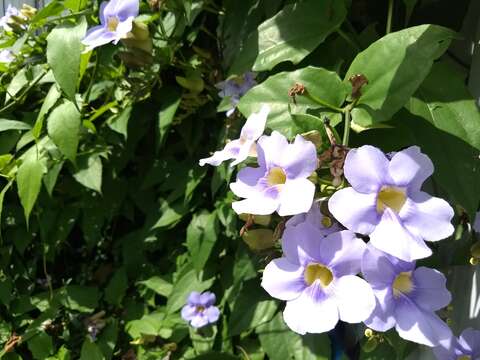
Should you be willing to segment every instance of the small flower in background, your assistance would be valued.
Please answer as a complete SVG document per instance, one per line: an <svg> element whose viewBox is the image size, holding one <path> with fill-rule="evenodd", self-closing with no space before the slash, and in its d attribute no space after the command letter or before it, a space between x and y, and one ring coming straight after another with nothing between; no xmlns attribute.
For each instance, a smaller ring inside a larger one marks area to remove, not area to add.
<svg viewBox="0 0 480 360"><path fill-rule="evenodd" d="M474 220L473 226L472 226L474 231L478 233L480 233L480 212L477 212L476 216Z"/></svg>
<svg viewBox="0 0 480 360"><path fill-rule="evenodd" d="M9 4L5 12L4 16L0 18L0 27L4 29L6 31L11 31L13 30L12 26L18 22L17 20L22 20L20 21L26 20L25 16L15 7L10 4ZM25 28L25 24L18 24L22 27Z"/></svg>
<svg viewBox="0 0 480 360"><path fill-rule="evenodd" d="M209 324L214 323L218 320L220 313L219 309L213 305L216 300L215 294L208 292L201 293L194 291L190 293L190 294L187 300L187 304L182 308L181 313L182 318L186 321L189 322L192 327L197 328L203 327Z"/></svg>
<svg viewBox="0 0 480 360"><path fill-rule="evenodd" d="M476 360L480 359L480 331L469 328L464 330L458 339L454 337L449 345L445 347L443 346L435 347L433 351L437 359L438 360Z"/></svg>
<svg viewBox="0 0 480 360"><path fill-rule="evenodd" d="M206 164L216 166L220 165L224 160L235 159L230 165L233 166L238 164L243 161L249 156L257 156L255 141L263 134L270 109L267 105L263 105L261 109L258 113L252 113L241 130L240 138L227 143L223 150L215 152L211 157L199 160L200 167Z"/></svg>
<svg viewBox="0 0 480 360"><path fill-rule="evenodd" d="M286 138L275 130L270 136L262 136L257 143L257 152L259 167L255 168L249 167L244 168L238 173L236 182L230 184L231 189L235 195L246 199L239 201L233 202L232 207L237 214L267 215L277 211L280 216L294 215L308 211L311 207L316 186L308 178L317 168L316 146L299 135L296 136L294 143L289 144Z"/></svg>
<svg viewBox="0 0 480 360"><path fill-rule="evenodd" d="M0 63L9 63L15 60L15 57L12 51L7 49L5 49L0 51Z"/></svg>
<svg viewBox="0 0 480 360"><path fill-rule="evenodd" d="M139 0L112 0L109 2L103 2L100 7L99 17L100 19L101 25L90 28L82 42L87 48L86 51L89 51L95 48L112 42L116 44L122 39L127 37L127 34L132 30L134 18L139 15Z"/></svg>
<svg viewBox="0 0 480 360"><path fill-rule="evenodd" d="M91 337L92 341L96 341L98 335L101 331L106 325L106 321L103 317L107 314L103 310L91 316L84 320L84 324L90 337Z"/></svg>
<svg viewBox="0 0 480 360"><path fill-rule="evenodd" d="M362 274L372 287L376 298L376 306L371 316L364 322L368 327L374 330L383 332L395 327L400 337L410 341L430 346L436 346L440 344L448 344L452 336L451 331L447 324L438 317L435 312L449 304L451 300L451 293L447 290L445 276L437 270L424 267L415 268L415 263L403 261L378 250L368 244L362 262Z"/></svg>
<svg viewBox="0 0 480 360"><path fill-rule="evenodd" d="M331 234L324 238L319 230L307 223L303 223L285 230L282 241L284 256L270 262L266 267L263 273L262 286L271 296L287 302L283 315L285 323L294 331L300 334L311 333L321 333L333 329L339 320L351 323L358 323L368 319L375 306L375 299L372 289L366 281L355 275L360 272L361 261L365 247L364 242L356 237L354 233L347 230Z"/></svg>
<svg viewBox="0 0 480 360"><path fill-rule="evenodd" d="M227 110L226 115L231 116L234 112L237 105L241 97L249 91L252 87L256 85L255 77L255 73L251 72L247 72L242 76L241 76L225 80L215 85L221 91L217 94L222 98L229 98L231 107Z"/></svg>
<svg viewBox="0 0 480 360"><path fill-rule="evenodd" d="M429 256L433 253L424 241L439 241L449 236L455 231L451 223L454 212L451 206L444 200L430 195L420 190L423 182L432 174L434 169L431 160L415 145L394 154L391 161L378 149L369 145L350 150L346 157L344 170L346 178L352 187L337 191L329 200L329 210L339 222L352 231L370 236L370 243L380 250L406 261L411 261Z"/></svg>
<svg viewBox="0 0 480 360"><path fill-rule="evenodd" d="M297 214L288 220L285 225L286 228L293 227L297 226L304 223L308 223L313 226L320 231L323 236L326 236L332 233L337 232L341 230L341 228L337 222L333 219L321 213L319 201L314 201L310 210L306 213Z"/></svg>

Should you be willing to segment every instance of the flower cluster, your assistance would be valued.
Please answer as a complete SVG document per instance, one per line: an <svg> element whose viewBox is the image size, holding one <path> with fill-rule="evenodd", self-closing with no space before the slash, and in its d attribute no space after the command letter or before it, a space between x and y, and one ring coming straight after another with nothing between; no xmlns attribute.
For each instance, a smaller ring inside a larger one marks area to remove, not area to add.
<svg viewBox="0 0 480 360"><path fill-rule="evenodd" d="M209 324L215 323L218 319L220 315L219 309L213 305L216 300L215 294L208 292L200 293L193 290L188 297L186 305L182 308L181 313L182 318L186 321L189 322L192 327L197 328L203 327Z"/></svg>
<svg viewBox="0 0 480 360"><path fill-rule="evenodd" d="M235 159L231 165L237 165L249 156L257 156L258 167L242 167L230 188L240 200L233 202L232 207L237 214L268 215L276 212L281 216L294 215L286 221L282 241L283 257L272 260L263 271L262 287L273 297L287 302L283 314L286 324L297 333L320 333L333 329L339 320L351 323L364 323L372 329L383 332L393 328L405 339L432 347L439 346L446 348L452 343L452 331L436 312L450 303L452 294L447 290L445 276L437 270L416 266L415 261L429 256L433 253L424 241L439 241L450 236L454 229L451 223L454 213L448 202L421 191L422 184L432 175L434 168L430 159L415 146L387 155L377 148L368 145L350 150L342 160L342 172L350 186L337 189L329 199L314 199L316 188L310 177L317 171L319 157L315 145L298 134L291 144L280 132L273 131L270 135L263 135L269 109L265 107L250 116L242 130L240 138L232 141L209 158L200 160L200 164L218 165L224 160ZM361 240L356 234L364 235Z"/></svg>

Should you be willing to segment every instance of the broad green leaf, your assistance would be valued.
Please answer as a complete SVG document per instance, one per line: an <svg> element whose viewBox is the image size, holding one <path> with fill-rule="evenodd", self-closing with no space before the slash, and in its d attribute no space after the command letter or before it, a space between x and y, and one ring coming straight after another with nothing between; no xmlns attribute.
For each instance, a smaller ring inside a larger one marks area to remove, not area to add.
<svg viewBox="0 0 480 360"><path fill-rule="evenodd" d="M10 180L2 189L0 192L0 239L1 237L1 228L2 220L3 204L4 198L6 193L13 183L13 180Z"/></svg>
<svg viewBox="0 0 480 360"><path fill-rule="evenodd" d="M80 156L77 160L77 170L73 173L73 177L80 183L86 187L101 193L102 180L102 176L103 168L101 158L98 154L94 154L87 156Z"/></svg>
<svg viewBox="0 0 480 360"><path fill-rule="evenodd" d="M54 163L48 170L48 171L43 178L43 182L48 194L52 197L52 193L57 181L60 172L63 166L64 162L60 161L61 162Z"/></svg>
<svg viewBox="0 0 480 360"><path fill-rule="evenodd" d="M65 9L64 5L58 0L52 0L45 6L38 11L31 21L31 23L35 23L41 20L48 18L48 17L60 15L62 11L66 10Z"/></svg>
<svg viewBox="0 0 480 360"><path fill-rule="evenodd" d="M361 89L361 95L357 105L352 112L352 121L363 127L367 127L376 123L389 120L400 108L404 106L429 73L434 61L444 53L455 34L452 30L437 25L420 25L389 34L374 43L355 58L348 71L345 78L345 84L351 76L358 74L364 74L368 80L368 84Z"/></svg>
<svg viewBox="0 0 480 360"><path fill-rule="evenodd" d="M104 360L105 358L102 353L98 345L91 341L89 337L87 337L83 343L81 350L80 359L78 360Z"/></svg>
<svg viewBox="0 0 480 360"><path fill-rule="evenodd" d="M49 335L42 331L37 334L30 339L27 343L29 349L32 353L33 357L38 360L43 360L53 353L53 344L52 339Z"/></svg>
<svg viewBox="0 0 480 360"><path fill-rule="evenodd" d="M217 240L218 223L216 212L210 213L205 211L198 214L195 214L187 229L186 242L189 253L190 253L193 264L197 272L200 272L204 267Z"/></svg>
<svg viewBox="0 0 480 360"><path fill-rule="evenodd" d="M181 94L174 88L166 88L161 99L162 103L160 111L158 115L158 124L157 145L157 149L163 146L167 137L168 132L170 128L179 105L181 100Z"/></svg>
<svg viewBox="0 0 480 360"><path fill-rule="evenodd" d="M130 118L132 109L132 105L129 105L124 108L119 114L114 116L110 118L109 119L107 123L110 128L115 131L121 134L127 139L128 131L128 125Z"/></svg>
<svg viewBox="0 0 480 360"><path fill-rule="evenodd" d="M214 278L209 279L205 280L200 280L201 274L197 274L194 269L186 269L180 276L173 286L172 292L169 297L167 301L167 310L170 314L180 309L186 302L188 296L190 292L195 291L202 292L206 290L213 284Z"/></svg>
<svg viewBox="0 0 480 360"><path fill-rule="evenodd" d="M260 110L262 104L266 104L270 106L271 110L268 118L267 126L273 130L278 130L288 137L292 137L299 132L299 128L292 119L289 109L295 113L300 113L305 112L309 109L319 109L323 106L304 95L297 95L295 98L296 105L288 94L289 90L296 84L302 84L305 88L306 92L316 99L319 99L334 107L340 107L344 102L348 93L348 86L342 82L336 73L328 71L322 68L307 67L302 69L291 72L283 72L270 77L262 83L256 86L243 96L238 106L241 112L247 117L252 113Z"/></svg>
<svg viewBox="0 0 480 360"><path fill-rule="evenodd" d="M125 268L122 267L115 272L110 280L110 281L105 289L105 293L104 298L109 304L116 306L120 305L122 301L126 291L128 287L128 280Z"/></svg>
<svg viewBox="0 0 480 360"><path fill-rule="evenodd" d="M48 360L71 360L71 355L69 350L63 345L58 351L55 356L53 356L46 359Z"/></svg>
<svg viewBox="0 0 480 360"><path fill-rule="evenodd" d="M17 72L13 78L11 80L8 85L6 93L6 98L5 102L8 102L11 98L15 98L15 97L29 82L29 80L27 76L27 68L22 68L21 70Z"/></svg>
<svg viewBox="0 0 480 360"><path fill-rule="evenodd" d="M144 281L139 281L138 284L141 284L152 290L158 294L165 297L169 297L172 291L173 287L171 283L158 276L154 276Z"/></svg>
<svg viewBox="0 0 480 360"><path fill-rule="evenodd" d="M107 325L101 332L98 338L97 343L98 346L101 350L106 360L110 360L112 358L114 350L115 349L118 335L118 320L112 319Z"/></svg>
<svg viewBox="0 0 480 360"><path fill-rule="evenodd" d="M127 323L125 328L129 335L134 339L141 337L143 335L149 335L156 336L159 334L162 324L162 323L165 318L165 313L151 313L141 317L140 319L131 321Z"/></svg>
<svg viewBox="0 0 480 360"><path fill-rule="evenodd" d="M156 229L169 228L173 226L180 220L190 211L190 207L182 201L177 201L170 205L166 200L161 205L160 209L161 215L152 227L151 230Z"/></svg>
<svg viewBox="0 0 480 360"><path fill-rule="evenodd" d="M4 131L15 130L30 130L31 128L32 127L28 124L21 121L5 119L0 119L0 132Z"/></svg>
<svg viewBox="0 0 480 360"><path fill-rule="evenodd" d="M298 3L290 4L277 14L260 25L257 30L250 34L242 51L238 54L237 59L232 66L229 73L239 75L251 69L258 71L270 70L276 65L284 61L290 61L296 65L318 46L330 34L340 26L346 15L344 0L308 0Z"/></svg>
<svg viewBox="0 0 480 360"><path fill-rule="evenodd" d="M228 323L229 334L232 336L238 335L247 330L253 329L260 325L269 321L274 315L277 309L277 303L266 295L265 291L259 287L259 284L257 280L251 280L245 284L235 301Z"/></svg>
<svg viewBox="0 0 480 360"><path fill-rule="evenodd" d="M281 360L285 359L306 360L326 360L331 358L331 345L327 334L309 334L305 336L301 336L290 330L283 320L282 314L279 312L272 320L258 327L256 331L259 337L261 344L268 356L270 360Z"/></svg>
<svg viewBox="0 0 480 360"><path fill-rule="evenodd" d="M47 57L48 63L53 71L54 76L57 83L71 101L75 101L75 96L77 84L77 80L79 76L80 59L82 50L82 46L81 41L86 33L87 23L83 16L73 25L68 25L62 24L53 29L47 37Z"/></svg>
<svg viewBox="0 0 480 360"><path fill-rule="evenodd" d="M67 308L71 310L88 313L93 312L98 305L99 293L98 288L76 285L68 285L62 289L62 295L60 299L61 303Z"/></svg>
<svg viewBox="0 0 480 360"><path fill-rule="evenodd" d="M28 225L29 216L40 192L42 178L45 172L45 166L42 160L34 158L29 158L21 164L18 170L16 178L19 198L24 210L25 217Z"/></svg>
<svg viewBox="0 0 480 360"><path fill-rule="evenodd" d="M51 87L44 100L41 107L34 126L32 131L34 138L39 139L41 132L43 128L43 123L46 115L56 103L61 96L61 92L58 89L57 85L53 84Z"/></svg>
<svg viewBox="0 0 480 360"><path fill-rule="evenodd" d="M75 162L79 140L79 135L81 123L80 118L80 114L72 102L65 102L54 109L49 116L47 126L48 134L55 144L67 159L73 162Z"/></svg>
<svg viewBox="0 0 480 360"><path fill-rule="evenodd" d="M455 136L479 150L480 150L480 113L476 103L466 87L464 76L447 63L441 62L434 65L431 72L425 80L411 100L407 107L413 114L421 116L426 119L439 129Z"/></svg>

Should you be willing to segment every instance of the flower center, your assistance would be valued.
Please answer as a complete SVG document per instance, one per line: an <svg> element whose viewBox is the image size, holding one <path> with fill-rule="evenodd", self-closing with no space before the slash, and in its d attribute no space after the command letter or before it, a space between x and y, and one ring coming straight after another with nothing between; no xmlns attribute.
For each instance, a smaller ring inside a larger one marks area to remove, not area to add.
<svg viewBox="0 0 480 360"><path fill-rule="evenodd" d="M412 273L410 272L401 272L395 279L393 283L393 293L396 298L402 294L406 294L410 293L413 289L413 283L411 277Z"/></svg>
<svg viewBox="0 0 480 360"><path fill-rule="evenodd" d="M322 226L326 228L330 228L333 224L331 218L327 216L323 216L321 222Z"/></svg>
<svg viewBox="0 0 480 360"><path fill-rule="evenodd" d="M471 356L469 355L464 355L457 357L457 360L471 360Z"/></svg>
<svg viewBox="0 0 480 360"><path fill-rule="evenodd" d="M317 263L311 263L307 265L304 274L304 280L309 286L317 280L319 280L322 287L327 287L331 283L333 279L333 275L329 268L321 264Z"/></svg>
<svg viewBox="0 0 480 360"><path fill-rule="evenodd" d="M205 309L205 307L201 305L197 305L195 310L197 311L195 312L202 313Z"/></svg>
<svg viewBox="0 0 480 360"><path fill-rule="evenodd" d="M282 168L278 167L274 167L269 170L269 172L267 176L267 182L269 186L273 186L278 185L285 184L286 180L286 175Z"/></svg>
<svg viewBox="0 0 480 360"><path fill-rule="evenodd" d="M119 23L119 21L117 17L109 17L107 21L107 27L109 31L114 32L115 32Z"/></svg>
<svg viewBox="0 0 480 360"><path fill-rule="evenodd" d="M387 207L393 210L398 213L406 202L405 190L400 188L395 187L385 186L380 191L378 194L376 208L377 208L377 212L382 213L385 209Z"/></svg>

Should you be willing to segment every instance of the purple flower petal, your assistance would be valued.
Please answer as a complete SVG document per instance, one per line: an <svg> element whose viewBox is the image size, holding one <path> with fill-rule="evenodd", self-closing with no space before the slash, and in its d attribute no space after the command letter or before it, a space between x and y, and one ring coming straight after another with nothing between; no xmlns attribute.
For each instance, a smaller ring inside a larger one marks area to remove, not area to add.
<svg viewBox="0 0 480 360"><path fill-rule="evenodd" d="M252 113L248 118L243 127L241 131L241 138L253 140L257 140L263 133L265 129L267 118L271 108L267 105L262 105L260 111L256 113Z"/></svg>
<svg viewBox="0 0 480 360"><path fill-rule="evenodd" d="M200 295L199 302L199 304L205 306L203 307L208 307L214 304L216 300L216 297L214 293L207 291Z"/></svg>
<svg viewBox="0 0 480 360"><path fill-rule="evenodd" d="M205 308L204 314L207 319L209 323L214 323L219 319L220 313L219 309L215 306L209 306L206 310Z"/></svg>
<svg viewBox="0 0 480 360"><path fill-rule="evenodd" d="M196 291L192 291L189 295L187 301L188 303L192 305L196 305L200 304L201 295L200 293Z"/></svg>
<svg viewBox="0 0 480 360"><path fill-rule="evenodd" d="M384 211L380 222L375 229L370 235L370 243L378 249L405 261L411 261L427 257L433 254L431 250L419 236L410 232L402 225L401 221L398 217L390 208L386 208Z"/></svg>
<svg viewBox="0 0 480 360"><path fill-rule="evenodd" d="M119 40L126 37L128 33L132 30L134 17L129 17L124 20L119 22L118 24L115 32L116 36L115 43L118 43Z"/></svg>
<svg viewBox="0 0 480 360"><path fill-rule="evenodd" d="M188 304L184 306L181 311L181 316L184 320L188 322L192 320L195 316L197 316L196 306Z"/></svg>
<svg viewBox="0 0 480 360"><path fill-rule="evenodd" d="M313 285L308 288L296 299L288 302L283 313L284 320L288 327L295 332L303 335L307 333L320 333L328 331L334 328L339 319L337 304L333 298L324 295L318 285Z"/></svg>
<svg viewBox="0 0 480 360"><path fill-rule="evenodd" d="M395 326L396 322L394 315L395 303L393 298L392 289L389 287L380 288L374 289L374 293L376 300L376 304L374 309L372 313L367 320L364 321L365 325L373 329L374 330L383 332L387 331Z"/></svg>
<svg viewBox="0 0 480 360"><path fill-rule="evenodd" d="M480 356L480 330L475 330L471 328L466 328L462 333L459 339L459 345L465 350L473 355L472 360Z"/></svg>
<svg viewBox="0 0 480 360"><path fill-rule="evenodd" d="M304 266L311 262L317 262L322 263L323 261L321 250L324 239L319 231L308 223L304 223L293 228L289 228L285 230L282 238L282 247L285 257L292 263Z"/></svg>
<svg viewBox="0 0 480 360"><path fill-rule="evenodd" d="M400 336L401 337L407 340L429 346L437 346L443 344L448 344L452 336L452 332L446 323L441 320L434 312L426 311L421 309L411 301L407 299L403 301L398 302L395 311L395 317L397 321L396 329Z"/></svg>
<svg viewBox="0 0 480 360"><path fill-rule="evenodd" d="M323 222L325 216L321 213L319 203L316 201L314 201L310 210L306 213L301 213L294 216L289 219L285 224L286 228L290 227L294 227L303 223L306 222L310 224L316 228L321 232L324 237L330 234L341 230L339 224L332 219L328 219L332 226L325 226Z"/></svg>
<svg viewBox="0 0 480 360"><path fill-rule="evenodd" d="M108 2L107 1L103 1L100 6L99 11L99 16L100 22L103 26L104 25L107 23L107 20L105 16L105 9L108 4Z"/></svg>
<svg viewBox="0 0 480 360"><path fill-rule="evenodd" d="M204 326L208 324L208 318L202 314L198 314L197 316L193 317L193 318L190 323L192 327L197 328L203 327Z"/></svg>
<svg viewBox="0 0 480 360"><path fill-rule="evenodd" d="M259 180L261 178L265 175L265 169L259 168L246 167L239 171L237 175L237 181L230 184L230 188L234 194L240 197L247 198L256 196L259 190L256 187Z"/></svg>
<svg viewBox="0 0 480 360"><path fill-rule="evenodd" d="M436 270L424 267L418 267L413 273L412 279L414 284L414 291L411 295L417 305L425 310L434 311L438 310L448 305L451 300L451 295L446 286L446 278L442 273Z"/></svg>
<svg viewBox="0 0 480 360"><path fill-rule="evenodd" d="M473 225L473 230L476 232L480 232L480 211L478 212L477 212Z"/></svg>
<svg viewBox="0 0 480 360"><path fill-rule="evenodd" d="M265 135L260 138L257 143L257 150L258 162L260 167L270 169L268 168L272 167L279 165L276 160L282 158L284 150L286 149L289 144L286 138L277 131L273 131L269 137Z"/></svg>
<svg viewBox="0 0 480 360"><path fill-rule="evenodd" d="M87 33L85 37L81 42L86 46L88 51L92 49L109 43L115 40L116 37L114 33L108 31L104 26L100 25L92 28Z"/></svg>
<svg viewBox="0 0 480 360"><path fill-rule="evenodd" d="M337 279L333 285L335 287L334 294L339 311L339 316L342 321L353 323L361 322L367 319L371 314L375 307L376 301L371 287L365 280L353 275L347 275Z"/></svg>
<svg viewBox="0 0 480 360"><path fill-rule="evenodd" d="M364 242L356 237L355 233L345 230L328 235L321 243L320 253L326 264L334 270L335 276L354 275L360 272L362 259L366 246Z"/></svg>
<svg viewBox="0 0 480 360"><path fill-rule="evenodd" d="M293 144L289 144L286 148L283 149L283 156L279 158L281 162L279 165L285 170L288 179L294 179L299 177L304 178L309 177L316 169L318 165L317 155L315 146L312 142L305 140L301 135L297 135Z"/></svg>
<svg viewBox="0 0 480 360"><path fill-rule="evenodd" d="M268 194L258 192L255 197L248 198L240 201L233 202L232 205L233 210L238 214L270 215L271 214L278 209L279 204L279 200L269 197Z"/></svg>
<svg viewBox="0 0 480 360"><path fill-rule="evenodd" d="M350 187L338 191L333 194L328 202L329 210L336 219L349 230L363 234L368 234L372 233L380 220L380 216L376 210L376 194L366 194L360 193Z"/></svg>
<svg viewBox="0 0 480 360"><path fill-rule="evenodd" d="M432 175L434 168L433 164L429 157L422 153L421 152L419 146L413 146L398 152L392 157L389 166L389 172L390 176L394 181L397 186L407 187L411 190L416 191L420 190L423 183L426 179Z"/></svg>
<svg viewBox="0 0 480 360"><path fill-rule="evenodd" d="M344 172L346 178L353 188L360 193L368 193L377 192L384 184L389 182L388 173L388 169L389 163L383 152L372 146L366 145L357 149L353 149L349 151L345 159Z"/></svg>
<svg viewBox="0 0 480 360"><path fill-rule="evenodd" d="M279 258L271 261L264 269L261 286L273 297L282 300L292 300L300 296L306 285L304 278L304 268L299 265L289 262L287 258Z"/></svg>
<svg viewBox="0 0 480 360"><path fill-rule="evenodd" d="M106 17L111 17L116 16L122 21L130 17L134 17L138 16L139 10L139 0L111 0L104 9L104 13Z"/></svg>
<svg viewBox="0 0 480 360"><path fill-rule="evenodd" d="M199 165L203 167L206 163L214 166L220 165L223 161L235 158L239 152L241 146L239 140L233 140L225 145L224 149L219 151L215 151L213 155L210 157L199 160ZM245 158L242 160L245 160L246 156Z"/></svg>
<svg viewBox="0 0 480 360"><path fill-rule="evenodd" d="M307 212L310 208L312 204L315 191L315 185L307 179L299 178L300 179L287 180L280 192L280 202L278 210L278 214L281 216L295 215L295 214Z"/></svg>
<svg viewBox="0 0 480 360"><path fill-rule="evenodd" d="M410 195L410 199L407 199L400 213L400 216L405 226L413 233L419 234L424 239L428 241L436 241L444 239L453 234L454 228L451 223L454 213L453 209L445 200L431 196L423 192L418 192Z"/></svg>

